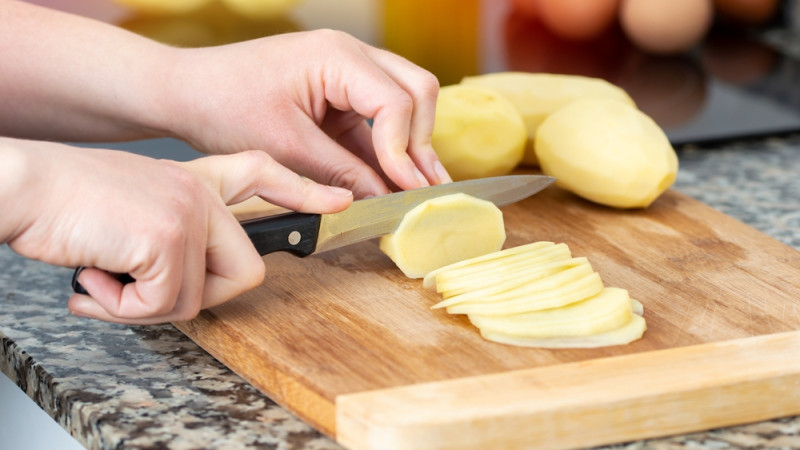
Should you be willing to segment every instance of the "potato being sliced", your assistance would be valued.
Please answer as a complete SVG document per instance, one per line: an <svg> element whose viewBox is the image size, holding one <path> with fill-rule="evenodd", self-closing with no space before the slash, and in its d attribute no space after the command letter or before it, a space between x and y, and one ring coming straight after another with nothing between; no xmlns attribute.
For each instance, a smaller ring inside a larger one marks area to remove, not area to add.
<svg viewBox="0 0 800 450"><path fill-rule="evenodd" d="M494 342L518 346L557 349L562 348L592 348L627 344L641 338L647 328L645 319L635 313L628 322L619 328L598 334L583 336L540 338L531 338L510 336L494 332L481 330L481 335L486 339Z"/></svg>
<svg viewBox="0 0 800 450"><path fill-rule="evenodd" d="M496 301L492 299L491 303L483 303L467 302L447 307L447 312L453 314L505 315L560 307L574 303L595 295L603 289L603 282L597 273L593 272L567 284L543 291L537 291L530 289L524 290L520 289L518 295L506 295L507 299Z"/></svg>
<svg viewBox="0 0 800 450"><path fill-rule="evenodd" d="M449 264L500 250L506 238L502 212L493 203L460 193L439 197L425 201L408 212L402 220L394 233L381 237L379 247L410 278L421 278L433 270Z"/></svg>
<svg viewBox="0 0 800 450"><path fill-rule="evenodd" d="M582 336L601 333L615 329L630 321L633 311L628 291L618 288L605 288L598 294L581 301L559 308L502 316L485 316L478 314L469 314L470 321L482 331L486 332L518 337L539 338Z"/></svg>

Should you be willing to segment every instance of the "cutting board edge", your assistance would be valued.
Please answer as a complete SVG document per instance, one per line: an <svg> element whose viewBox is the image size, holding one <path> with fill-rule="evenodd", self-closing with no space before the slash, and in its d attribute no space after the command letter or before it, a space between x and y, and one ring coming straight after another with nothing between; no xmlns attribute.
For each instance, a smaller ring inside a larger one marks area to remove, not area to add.
<svg viewBox="0 0 800 450"><path fill-rule="evenodd" d="M494 445L531 448L570 448L603 445L711 429L800 414L796 393L800 384L800 330L782 333L638 353L486 375L340 395L336 399L336 419L335 440L349 449L395 449L490 448ZM707 373L692 373L691 362L704 361L704 365L693 367ZM772 402L755 401L761 395L768 395ZM637 383L645 383L647 389L637 389Z"/></svg>
<svg viewBox="0 0 800 450"><path fill-rule="evenodd" d="M264 353L262 358L252 358L255 349L225 343L236 331L227 326L223 321L215 320L211 311L202 311L197 317L189 321L171 323L180 331L220 362L278 404L329 437L334 438L335 428L335 404L316 391L304 385L275 365L268 354ZM203 339L201 333L206 334L211 333L225 338L223 339ZM250 361L249 365L241 366L240 361ZM226 328L224 333L220 332L222 328ZM232 348L238 350L231 354ZM242 353L248 353L245 358Z"/></svg>

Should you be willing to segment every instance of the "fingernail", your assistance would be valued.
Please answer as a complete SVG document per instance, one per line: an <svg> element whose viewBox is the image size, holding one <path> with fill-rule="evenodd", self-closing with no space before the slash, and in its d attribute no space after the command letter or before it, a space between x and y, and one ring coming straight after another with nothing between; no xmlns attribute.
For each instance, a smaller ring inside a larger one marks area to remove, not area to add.
<svg viewBox="0 0 800 450"><path fill-rule="evenodd" d="M93 319L93 317L83 312L75 310L70 309L69 311L71 315L76 316L74 317L89 319Z"/></svg>
<svg viewBox="0 0 800 450"><path fill-rule="evenodd" d="M353 195L352 191L351 191L347 189L335 186L328 186L328 187L333 194L343 197L352 197Z"/></svg>
<svg viewBox="0 0 800 450"><path fill-rule="evenodd" d="M414 167L414 174L422 187L426 187L430 185L427 179L417 167Z"/></svg>
<svg viewBox="0 0 800 450"><path fill-rule="evenodd" d="M441 183L450 183L453 181L451 177L441 162L437 160L434 164L434 171Z"/></svg>

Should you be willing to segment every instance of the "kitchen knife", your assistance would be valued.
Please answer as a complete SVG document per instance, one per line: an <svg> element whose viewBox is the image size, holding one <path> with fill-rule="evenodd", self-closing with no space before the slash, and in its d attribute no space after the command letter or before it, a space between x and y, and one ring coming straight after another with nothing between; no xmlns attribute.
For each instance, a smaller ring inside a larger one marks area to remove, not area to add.
<svg viewBox="0 0 800 450"><path fill-rule="evenodd" d="M462 193L490 201L498 206L504 206L526 198L542 190L555 181L553 177L538 175L511 175L469 180L398 192L356 201L344 211L328 214L290 213L242 221L241 224L260 255L281 251L288 251L300 257L326 251L373 238L393 232L406 213L426 200L454 193ZM72 282L73 290L78 293L88 294L76 280L83 267L79 267L74 274ZM134 281L127 273L117 277L124 283Z"/></svg>

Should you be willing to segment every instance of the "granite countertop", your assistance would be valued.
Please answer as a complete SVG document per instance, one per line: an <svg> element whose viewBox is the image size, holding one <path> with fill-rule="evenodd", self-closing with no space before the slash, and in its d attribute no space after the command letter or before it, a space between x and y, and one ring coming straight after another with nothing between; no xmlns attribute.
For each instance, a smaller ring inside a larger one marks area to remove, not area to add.
<svg viewBox="0 0 800 450"><path fill-rule="evenodd" d="M170 325L144 327L119 325L72 317L66 309L72 271L25 260L5 246L0 247L0 329L0 369L82 444L90 448L227 448L248 446L287 449L331 449L340 447L265 397ZM794 136L707 147L687 147L679 149L681 167L676 188L800 250L800 176L800 137ZM615 448L800 448L800 416L692 434L619 445Z"/></svg>

